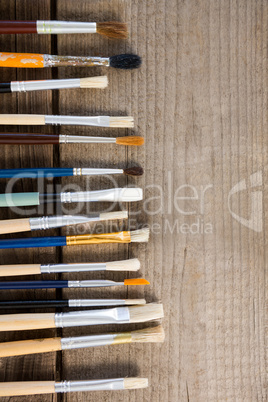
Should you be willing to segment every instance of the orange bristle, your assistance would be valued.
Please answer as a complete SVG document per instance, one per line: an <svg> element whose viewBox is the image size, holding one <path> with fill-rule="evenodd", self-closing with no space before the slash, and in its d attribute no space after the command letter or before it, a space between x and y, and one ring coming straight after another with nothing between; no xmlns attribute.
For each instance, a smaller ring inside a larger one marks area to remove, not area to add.
<svg viewBox="0 0 268 402"><path fill-rule="evenodd" d="M134 279L125 279L124 281L124 285L148 285L151 283L146 280L142 278L138 278Z"/></svg>
<svg viewBox="0 0 268 402"><path fill-rule="evenodd" d="M107 37L117 39L127 39L129 35L128 36L127 24L118 22L99 22L101 23L97 23L97 33L98 33Z"/></svg>
<svg viewBox="0 0 268 402"><path fill-rule="evenodd" d="M116 144L118 145L135 146L140 146L144 144L144 138L139 136L128 136L124 137L120 137L116 138Z"/></svg>

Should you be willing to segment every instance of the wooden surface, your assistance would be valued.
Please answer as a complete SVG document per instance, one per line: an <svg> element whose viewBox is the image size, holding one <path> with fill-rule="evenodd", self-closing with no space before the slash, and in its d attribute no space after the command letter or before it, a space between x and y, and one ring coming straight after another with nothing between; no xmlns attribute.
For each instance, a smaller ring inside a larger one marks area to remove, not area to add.
<svg viewBox="0 0 268 402"><path fill-rule="evenodd" d="M60 166L124 167L137 163L146 169L143 179L116 178L117 185L136 184L145 188L146 202L129 206L131 227L148 223L153 232L148 245L124 245L77 247L62 250L48 249L1 252L1 263L33 263L97 261L139 257L142 263L141 275L151 281L151 286L144 289L83 290L6 292L0 298L77 297L146 297L148 301L164 302L166 341L163 345L136 344L5 359L0 360L0 381L78 379L129 376L149 377L150 387L146 390L123 392L8 398L9 401L142 401L267 401L267 223L265 209L267 201L267 30L268 2L264 0L175 0L75 1L68 0L28 2L30 1L0 1L2 19L28 19L113 20L128 21L130 30L130 41L117 43L97 36L0 36L1 49L5 51L51 52L63 54L108 56L122 52L138 52L143 58L143 66L139 71L127 72L112 70L67 68L39 71L2 69L1 80L59 77L76 77L108 73L110 84L107 90L69 90L11 95L1 95L1 113L128 114L135 116L136 129L132 131L62 127L54 132L111 135L139 134L146 138L144 148L130 149L106 145L86 146L1 146L1 167ZM80 335L118 328L108 326L100 328L80 328L1 334L1 341L35 338L43 336ZM79 179L73 178L48 183L55 188L71 184L89 189L108 188L112 183L106 178ZM34 180L24 180L16 184L16 190L28 191L36 187ZM244 189L232 195L231 189L244 179ZM83 214L107 205L82 206ZM0 218L16 218L16 214L4 209ZM119 280L125 275L108 273L107 278ZM6 183L2 179L1 190L5 191ZM94 276L81 274L81 279ZM93 230L93 226L79 229ZM75 275L61 275L73 279ZM24 131L35 131L28 126ZM102 272L94 277L103 278ZM74 233L70 229L61 233Z"/></svg>

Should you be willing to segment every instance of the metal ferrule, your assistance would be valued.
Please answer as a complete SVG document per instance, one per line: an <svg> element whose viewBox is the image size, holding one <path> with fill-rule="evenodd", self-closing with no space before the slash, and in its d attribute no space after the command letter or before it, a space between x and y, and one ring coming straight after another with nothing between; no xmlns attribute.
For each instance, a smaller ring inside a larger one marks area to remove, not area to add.
<svg viewBox="0 0 268 402"><path fill-rule="evenodd" d="M71 215L61 216L48 216L33 218L29 218L29 222L30 224L31 230L43 230L71 225L79 224L94 221L100 221L99 214L96 214L96 216L92 215L93 216L75 216Z"/></svg>
<svg viewBox="0 0 268 402"><path fill-rule="evenodd" d="M72 66L77 67L77 66L82 67L100 66L109 67L110 65L110 60L109 58L86 56L63 56L44 54L43 57L43 66L46 67Z"/></svg>
<svg viewBox="0 0 268 402"><path fill-rule="evenodd" d="M95 391L100 390L98 391L113 390L121 390L125 389L124 386L124 378L119 378L117 379L111 379L83 381L63 381L59 383L55 383L55 392L58 393L76 392L81 391Z"/></svg>
<svg viewBox="0 0 268 402"><path fill-rule="evenodd" d="M104 306L120 306L125 305L125 300L123 299L68 299L69 307L88 307L97 306L95 307Z"/></svg>
<svg viewBox="0 0 268 402"><path fill-rule="evenodd" d="M116 143L116 138L111 137L96 137L82 136L64 135L60 134L62 135L59 135L59 142L60 144L77 143Z"/></svg>
<svg viewBox="0 0 268 402"><path fill-rule="evenodd" d="M132 196L130 200L126 196L128 192L129 188L112 188L114 189L100 190L96 191L80 192L65 192L60 194L62 203L81 202L91 202L89 201L96 202L100 201L107 202L111 202L132 201L136 200ZM137 198L139 198L139 189L137 189Z"/></svg>
<svg viewBox="0 0 268 402"><path fill-rule="evenodd" d="M37 32L39 34L51 34L84 33L96 33L97 31L97 24L94 22L83 22L61 21L46 21L40 20L36 22Z"/></svg>
<svg viewBox="0 0 268 402"><path fill-rule="evenodd" d="M101 271L105 271L106 269L106 264L104 263L86 263L82 264L53 264L41 265L40 273L54 273L73 272L80 272Z"/></svg>
<svg viewBox="0 0 268 402"><path fill-rule="evenodd" d="M74 168L73 170L73 174L74 176L93 175L99 175L118 174L123 174L125 170L121 169L105 169L101 168L97 169L89 168Z"/></svg>
<svg viewBox="0 0 268 402"><path fill-rule="evenodd" d="M49 115L45 116L45 124L60 125L83 125L90 126L105 127L109 127L110 125L110 117L108 116L60 116Z"/></svg>
<svg viewBox="0 0 268 402"><path fill-rule="evenodd" d="M106 280L85 280L81 281L68 281L68 287L71 288L80 288L91 287L89 288L96 287L103 287L120 286L124 285L124 282L117 282Z"/></svg>
<svg viewBox="0 0 268 402"><path fill-rule="evenodd" d="M58 328L82 326L96 325L107 324L120 324L129 323L130 319L129 313L129 309L126 307L120 307L118 308L99 310L81 311L77 312L59 313L55 313L55 327Z"/></svg>
<svg viewBox="0 0 268 402"><path fill-rule="evenodd" d="M80 79L65 79L61 80L54 80L32 81L17 81L11 82L11 91L14 92L22 92L40 90L58 89L65 88L79 88L80 86Z"/></svg>
<svg viewBox="0 0 268 402"><path fill-rule="evenodd" d="M71 349L75 349L93 347L109 345L112 345L116 336L115 334L106 334L104 335L98 335L86 336L78 337L62 338L61 341L61 348L62 350Z"/></svg>

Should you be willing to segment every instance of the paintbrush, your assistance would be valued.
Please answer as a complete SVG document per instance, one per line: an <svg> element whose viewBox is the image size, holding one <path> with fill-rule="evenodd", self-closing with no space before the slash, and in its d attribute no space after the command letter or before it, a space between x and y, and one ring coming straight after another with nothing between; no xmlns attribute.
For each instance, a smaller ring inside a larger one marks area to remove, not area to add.
<svg viewBox="0 0 268 402"><path fill-rule="evenodd" d="M16 53L0 52L0 67L29 68L38 68L67 66L88 67L98 66L111 67L119 69L134 69L140 67L141 63L141 59L138 55L132 54L122 54L104 58L105 57L85 56L64 56L43 54L23 53Z"/></svg>
<svg viewBox="0 0 268 402"><path fill-rule="evenodd" d="M107 22L88 22L43 20L31 21L0 21L0 34L66 34L97 33L108 38L123 39L127 39L128 37L127 24L119 22L115 22L111 21Z"/></svg>
<svg viewBox="0 0 268 402"><path fill-rule="evenodd" d="M13 289L44 289L83 288L109 287L118 286L147 285L151 284L148 281L142 278L138 278L134 279L126 279L122 282L117 282L109 280L81 280L83 281L75 280L70 281L66 280L60 280L44 281L10 281L0 282L0 290Z"/></svg>
<svg viewBox="0 0 268 402"><path fill-rule="evenodd" d="M8 169L0 169L0 178L31 178L31 179L44 177L47 178L74 176L90 176L101 175L122 174L128 176L139 176L143 175L143 169L140 167L131 167L124 169L102 168L30 168Z"/></svg>
<svg viewBox="0 0 268 402"><path fill-rule="evenodd" d="M95 144L97 143L122 145L127 146L140 146L144 144L144 138L139 136L129 136L113 138L114 137L99 137L81 136L61 134L53 134L19 133L0 133L0 144L19 145L26 145L49 144L63 144L82 143L87 144L91 143Z"/></svg>
<svg viewBox="0 0 268 402"><path fill-rule="evenodd" d="M99 76L97 77L93 77L73 79L64 79L44 80L18 81L14 81L7 83L0 83L0 93L26 92L30 91L43 90L62 89L71 88L106 88L108 84L108 80L107 76Z"/></svg>
<svg viewBox="0 0 268 402"><path fill-rule="evenodd" d="M134 128L134 121L133 117L129 116L120 116L116 117L106 116L60 116L54 115L14 114L0 114L0 125L64 125L76 125L87 126L117 128Z"/></svg>
<svg viewBox="0 0 268 402"><path fill-rule="evenodd" d="M149 238L149 229L147 228L134 231L124 231L111 233L97 234L88 234L82 235L64 236L42 237L23 238L15 239L0 239L0 249L8 249L29 248L46 247L69 246L79 245L100 244L122 243L141 242L148 242Z"/></svg>
<svg viewBox="0 0 268 402"><path fill-rule="evenodd" d="M143 200L143 192L141 188L113 188L111 189L94 191L76 192L64 192L52 194L40 194L39 192L23 193L10 193L0 194L0 207L30 206L53 202L65 203L80 202L131 202Z"/></svg>
<svg viewBox="0 0 268 402"><path fill-rule="evenodd" d="M115 345L129 343L159 343L164 341L165 335L163 327L160 325L158 326L135 331L103 334L77 337L63 338L58 337L56 338L38 339L19 341L0 343L0 358L6 357L17 356L58 351L94 347L110 345Z"/></svg>
<svg viewBox="0 0 268 402"><path fill-rule="evenodd" d="M1 300L0 303L0 310L21 309L51 308L67 308L90 307L111 306L134 305L143 305L147 302L143 299L60 299L56 300Z"/></svg>
<svg viewBox="0 0 268 402"><path fill-rule="evenodd" d="M35 395L44 394L65 393L83 391L99 391L126 390L144 388L148 387L148 378L136 378L125 378L107 379L83 381L67 381L57 382L53 381L9 382L0 382L0 397L8 396L12 396Z"/></svg>
<svg viewBox="0 0 268 402"><path fill-rule="evenodd" d="M111 220L125 219L129 216L127 211L115 211L117 212L99 213L94 213L88 216L74 215L52 216L47 216L30 218L26 218L6 220L0 220L0 234L17 233L26 231L45 230L53 228L57 228L66 226L71 225L75 225L93 222L98 222L102 221Z"/></svg>
<svg viewBox="0 0 268 402"><path fill-rule="evenodd" d="M159 319L163 317L163 308L162 304L146 304L141 306L119 307L108 309L89 310L61 313L44 313L0 315L0 331L15 331L39 329L52 328L60 328L86 326L94 325L113 324L140 323Z"/></svg>
<svg viewBox="0 0 268 402"><path fill-rule="evenodd" d="M0 277L12 276L44 274L56 273L85 272L108 271L130 271L128 272L140 270L140 261L136 258L132 259L126 260L107 262L101 263L74 263L48 264L44 265L40 264L30 264L8 265L0 265Z"/></svg>

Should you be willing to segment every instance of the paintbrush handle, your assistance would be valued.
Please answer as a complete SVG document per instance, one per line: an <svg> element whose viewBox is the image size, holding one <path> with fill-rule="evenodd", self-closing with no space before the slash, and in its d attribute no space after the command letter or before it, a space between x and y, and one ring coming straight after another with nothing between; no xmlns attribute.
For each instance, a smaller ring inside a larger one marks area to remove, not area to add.
<svg viewBox="0 0 268 402"><path fill-rule="evenodd" d="M46 394L50 394L55 393L55 381L33 381L29 382L6 382L0 383L0 397L16 396L31 395Z"/></svg>
<svg viewBox="0 0 268 402"><path fill-rule="evenodd" d="M44 134L22 133L0 133L0 144L20 145L20 144L24 145L53 144L59 144L60 137L59 135L49 134Z"/></svg>
<svg viewBox="0 0 268 402"><path fill-rule="evenodd" d="M3 125L44 125L46 124L45 119L45 115L40 115L28 114L30 115L24 114L0 114L0 124Z"/></svg>
<svg viewBox="0 0 268 402"><path fill-rule="evenodd" d="M1 52L0 63L0 67L26 68L43 68L44 66L44 55L40 54L24 53L15 53Z"/></svg>
<svg viewBox="0 0 268 402"><path fill-rule="evenodd" d="M0 223L0 235L2 234L15 233L19 232L30 231L31 229L30 223L30 219L28 218L22 218L24 219L5 220L1 220Z"/></svg>
<svg viewBox="0 0 268 402"><path fill-rule="evenodd" d="M54 328L56 327L55 322L55 313L43 313L41 314L18 314L4 315L0 315L0 332L7 331L11 331L30 330L37 329Z"/></svg>
<svg viewBox="0 0 268 402"><path fill-rule="evenodd" d="M41 274L41 265L39 264L27 264L23 265L1 265L0 268L0 277L16 276L27 275L32 275Z"/></svg>
<svg viewBox="0 0 268 402"><path fill-rule="evenodd" d="M56 236L52 237L36 237L30 238L10 239L6 239L0 240L0 249L10 249L38 247L48 247L65 246L66 244L66 237L64 236Z"/></svg>
<svg viewBox="0 0 268 402"><path fill-rule="evenodd" d="M37 33L37 26L36 21L6 21L2 20L1 22L0 20L0 34L24 34Z"/></svg>
<svg viewBox="0 0 268 402"><path fill-rule="evenodd" d="M48 178L57 177L62 177L73 176L74 174L74 169L72 168L23 168L21 169L0 169L0 178L11 178L15 177L22 178L43 178L50 177Z"/></svg>
<svg viewBox="0 0 268 402"><path fill-rule="evenodd" d="M68 288L68 281L61 280L57 281L55 280L53 281L27 281L23 282L23 281L0 282L0 290L13 289L42 289L63 288Z"/></svg>
<svg viewBox="0 0 268 402"><path fill-rule="evenodd" d="M27 340L23 341L19 341L0 343L0 358L5 357L34 354L37 353L43 353L62 350L61 345L61 338L44 338L46 339Z"/></svg>
<svg viewBox="0 0 268 402"><path fill-rule="evenodd" d="M24 308L30 309L31 307L32 309L39 308L60 308L69 307L69 301L67 300L23 300L17 301L11 300L8 300L4 301L0 301L0 310L25 309ZM44 288L43 285L42 288Z"/></svg>

